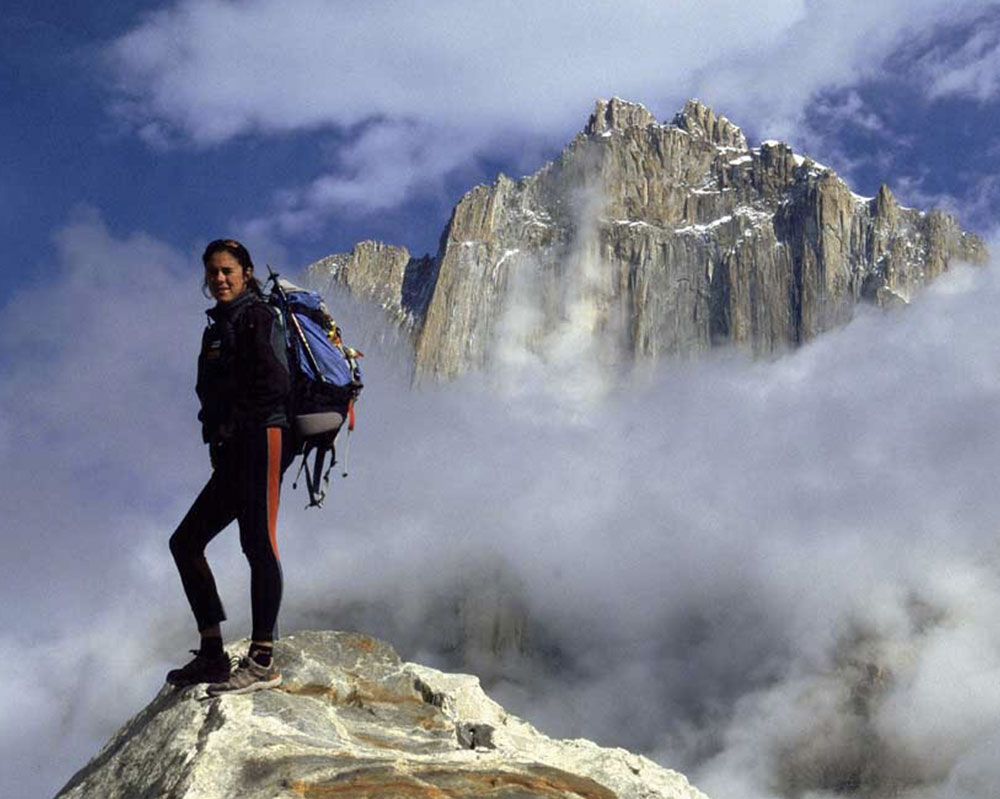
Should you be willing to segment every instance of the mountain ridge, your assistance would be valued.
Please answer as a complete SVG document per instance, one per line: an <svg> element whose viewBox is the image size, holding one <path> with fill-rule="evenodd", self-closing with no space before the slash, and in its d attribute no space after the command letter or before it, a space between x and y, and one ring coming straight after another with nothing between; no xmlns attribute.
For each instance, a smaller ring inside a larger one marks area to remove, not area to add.
<svg viewBox="0 0 1000 799"><path fill-rule="evenodd" d="M359 299L380 304L413 339L416 375L446 378L490 367L509 328L503 317L526 280L533 305L534 329L518 331L529 347L536 347L571 314L570 304L587 304L592 335L614 336L620 356L632 362L670 355L693 356L719 346L734 346L758 357L781 353L849 320L860 301L882 306L902 304L956 261L985 262L985 245L947 213L904 208L885 184L872 199L857 195L833 170L773 139L751 149L740 127L697 100L688 101L669 123L661 123L642 105L616 98L598 101L585 127L551 163L516 181L500 173L492 184L475 186L456 203L435 257L412 258L406 249L369 241L310 265L308 274L320 289L340 285Z"/></svg>

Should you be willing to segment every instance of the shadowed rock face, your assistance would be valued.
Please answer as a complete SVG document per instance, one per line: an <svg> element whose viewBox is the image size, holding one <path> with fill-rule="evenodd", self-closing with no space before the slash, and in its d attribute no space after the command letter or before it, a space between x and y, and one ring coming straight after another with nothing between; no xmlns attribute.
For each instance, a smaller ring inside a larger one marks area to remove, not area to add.
<svg viewBox="0 0 1000 799"><path fill-rule="evenodd" d="M147 708L130 720L88 765L75 775L58 796L62 799L195 799L307 797L322 798L430 797L453 799L604 799L625 798L707 799L682 776L620 749L603 749L585 740L552 741L487 698L474 676L445 673L401 661L389 644L354 633L295 633L276 643L276 658L285 680L280 689L242 696L207 697L201 686L181 690L165 687Z"/></svg>
<svg viewBox="0 0 1000 799"><path fill-rule="evenodd" d="M567 283L576 282L591 310L593 331L619 338L620 352L634 360L666 355L691 355L728 343L758 355L769 355L804 342L849 319L861 299L885 306L907 302L918 288L942 273L956 260L981 263L987 255L980 239L961 230L953 218L939 211L922 212L901 207L885 185L874 198L857 197L833 171L775 141L750 149L739 127L693 100L668 124L659 124L643 106L614 99L598 102L587 126L554 162L518 182L501 175L492 186L476 186L456 205L435 258L412 259L405 249L363 242L349 254L331 256L310 267L318 285L342 284L360 298L382 304L414 337L417 375L448 377L489 366L497 350L500 322L517 285L528 285L537 313L525 338L539 340L567 314Z"/></svg>
<svg viewBox="0 0 1000 799"><path fill-rule="evenodd" d="M425 317L434 283L435 261L428 256L412 259L405 247L398 247L371 241L362 241L349 253L328 256L310 267L314 276L322 276L344 286L351 294L381 305L404 329L412 330L416 323Z"/></svg>

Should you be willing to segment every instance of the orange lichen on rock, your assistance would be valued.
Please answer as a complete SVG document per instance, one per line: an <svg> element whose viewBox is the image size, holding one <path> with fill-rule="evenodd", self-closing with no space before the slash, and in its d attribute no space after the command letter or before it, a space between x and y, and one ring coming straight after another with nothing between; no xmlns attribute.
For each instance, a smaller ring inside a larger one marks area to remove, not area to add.
<svg viewBox="0 0 1000 799"><path fill-rule="evenodd" d="M472 771L432 769L403 774L392 769L367 769L344 775L334 780L317 783L296 780L291 786L302 799L396 799L403 797L410 799L617 799L616 794L591 779L570 774L555 768L537 765L526 765L523 771Z"/></svg>

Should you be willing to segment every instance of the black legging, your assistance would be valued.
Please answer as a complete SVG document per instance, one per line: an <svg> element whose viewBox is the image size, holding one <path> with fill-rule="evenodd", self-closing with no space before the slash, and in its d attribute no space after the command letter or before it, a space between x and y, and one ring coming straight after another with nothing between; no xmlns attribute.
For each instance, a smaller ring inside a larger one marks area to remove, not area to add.
<svg viewBox="0 0 1000 799"><path fill-rule="evenodd" d="M252 641L273 641L282 594L282 573L276 538L276 524L282 475L293 457L287 431L277 427L245 431L219 449L213 474L170 539L170 547L199 630L204 631L227 618L204 553L207 544L236 518L239 526L241 546L251 568Z"/></svg>

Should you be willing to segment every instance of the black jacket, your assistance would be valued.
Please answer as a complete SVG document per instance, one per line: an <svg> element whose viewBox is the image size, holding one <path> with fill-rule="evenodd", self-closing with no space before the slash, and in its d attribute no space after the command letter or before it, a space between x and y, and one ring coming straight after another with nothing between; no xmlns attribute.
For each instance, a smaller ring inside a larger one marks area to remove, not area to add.
<svg viewBox="0 0 1000 799"><path fill-rule="evenodd" d="M204 332L198 364L197 393L202 405L198 417L202 424L203 441L213 443L246 429L273 426L288 427L287 408L290 384L283 329L277 311L249 289L229 303L217 305L207 311L211 322Z"/></svg>

